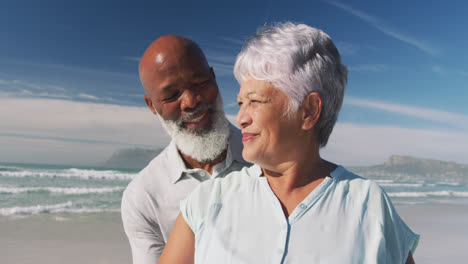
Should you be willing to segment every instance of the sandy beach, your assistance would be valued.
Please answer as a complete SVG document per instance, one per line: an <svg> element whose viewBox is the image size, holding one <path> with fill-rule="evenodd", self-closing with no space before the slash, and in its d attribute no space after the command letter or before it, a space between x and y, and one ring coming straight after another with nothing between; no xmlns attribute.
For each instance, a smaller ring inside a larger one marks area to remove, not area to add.
<svg viewBox="0 0 468 264"><path fill-rule="evenodd" d="M61 263L78 264L108 264L131 263L131 252L122 228L120 213L101 213L97 214L47 214L28 216L20 218L0 217L0 263L13 264L27 264L32 263L43 264L57 264Z"/></svg>
<svg viewBox="0 0 468 264"><path fill-rule="evenodd" d="M98 214L46 214L18 217L0 217L0 249L1 263L14 264L25 264L34 263L38 264L81 263L94 263L98 264L113 263L131 263L131 253L122 227L119 213L102 213ZM422 236L415 257L417 263L435 264L442 263L464 263L466 256L466 243L468 239L468 205L413 205L409 206L397 206L397 210L409 226L417 233Z"/></svg>
<svg viewBox="0 0 468 264"><path fill-rule="evenodd" d="M443 263L466 263L468 256L466 249L466 244L468 241L468 205L436 205L398 206L396 207L400 215L411 228L415 232L421 236L419 244L414 257L416 263L432 264Z"/></svg>

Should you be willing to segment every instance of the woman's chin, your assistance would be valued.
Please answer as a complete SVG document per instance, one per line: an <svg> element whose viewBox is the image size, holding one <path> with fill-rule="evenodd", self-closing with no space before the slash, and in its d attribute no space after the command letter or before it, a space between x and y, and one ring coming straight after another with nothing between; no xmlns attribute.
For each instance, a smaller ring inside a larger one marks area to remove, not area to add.
<svg viewBox="0 0 468 264"><path fill-rule="evenodd" d="M251 163L256 163L257 159L258 159L256 153L253 152L248 150L244 147L242 154L243 157L245 161L247 161Z"/></svg>

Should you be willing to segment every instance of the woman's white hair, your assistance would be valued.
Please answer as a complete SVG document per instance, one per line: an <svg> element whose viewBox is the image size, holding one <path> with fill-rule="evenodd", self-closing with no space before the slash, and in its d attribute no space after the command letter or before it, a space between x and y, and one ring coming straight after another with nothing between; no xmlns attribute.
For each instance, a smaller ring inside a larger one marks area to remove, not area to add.
<svg viewBox="0 0 468 264"><path fill-rule="evenodd" d="M340 54L329 36L321 30L302 24L294 24L290 22L260 27L256 34L248 38L237 58L234 69L234 75L239 83L251 79L267 81L290 97L287 113L291 114L298 110L304 99L310 92L318 92L322 100L322 108L321 115L317 124L318 131L319 147L325 146L336 122L343 100L345 86L347 82L347 69L341 62Z"/></svg>

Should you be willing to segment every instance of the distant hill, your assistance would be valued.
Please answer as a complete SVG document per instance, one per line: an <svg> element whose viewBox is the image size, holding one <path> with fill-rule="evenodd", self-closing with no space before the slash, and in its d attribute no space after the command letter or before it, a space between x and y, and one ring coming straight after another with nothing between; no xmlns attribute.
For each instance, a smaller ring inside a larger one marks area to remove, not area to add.
<svg viewBox="0 0 468 264"><path fill-rule="evenodd" d="M384 164L367 167L350 167L349 169L359 175L368 178L390 178L398 180L430 180L448 182L468 182L468 165L436 160L419 158L407 156L392 155Z"/></svg>
<svg viewBox="0 0 468 264"><path fill-rule="evenodd" d="M126 149L121 149L115 152L106 162L102 164L103 167L121 169L142 169L155 157L164 149L154 149L132 148L128 148Z"/></svg>

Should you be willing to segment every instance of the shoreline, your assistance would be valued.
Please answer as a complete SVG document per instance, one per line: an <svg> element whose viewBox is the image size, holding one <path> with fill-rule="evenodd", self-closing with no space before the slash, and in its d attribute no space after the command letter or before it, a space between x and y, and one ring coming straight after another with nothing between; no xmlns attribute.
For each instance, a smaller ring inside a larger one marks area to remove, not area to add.
<svg viewBox="0 0 468 264"><path fill-rule="evenodd" d="M116 264L131 263L131 251L121 223L120 213L114 212L107 213L90 213L76 214L70 213L44 214L21 216L0 216L0 262L5 263L41 264L78 263ZM421 236L419 245L414 256L416 263L423 263L432 264L448 262L461 263L465 262L465 245L468 240L468 205L460 204L419 204L415 205L394 205L402 218L414 232Z"/></svg>

